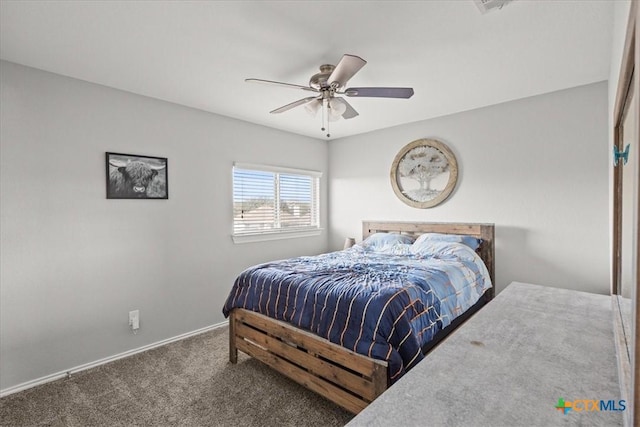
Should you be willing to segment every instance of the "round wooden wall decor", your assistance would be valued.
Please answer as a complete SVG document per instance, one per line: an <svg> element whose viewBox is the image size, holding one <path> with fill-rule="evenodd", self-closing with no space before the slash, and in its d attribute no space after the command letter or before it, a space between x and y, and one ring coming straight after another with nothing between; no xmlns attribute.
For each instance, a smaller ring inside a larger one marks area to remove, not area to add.
<svg viewBox="0 0 640 427"><path fill-rule="evenodd" d="M456 186L458 172L457 161L452 151L442 142L432 139L420 139L410 143L401 149L394 159L391 169L390 176L392 186L397 197L409 206L420 208L430 208L442 203L451 193Z"/></svg>

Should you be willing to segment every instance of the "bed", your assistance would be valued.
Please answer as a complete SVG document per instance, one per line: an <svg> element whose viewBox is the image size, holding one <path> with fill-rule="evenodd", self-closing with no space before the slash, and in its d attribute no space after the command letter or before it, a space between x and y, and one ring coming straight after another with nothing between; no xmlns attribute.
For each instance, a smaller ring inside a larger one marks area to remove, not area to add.
<svg viewBox="0 0 640 427"><path fill-rule="evenodd" d="M244 352L353 413L358 413L406 372L422 360L427 353L457 327L494 297L494 226L490 224L363 221L363 246L313 257L301 257L253 266L238 276L222 312L229 317L229 355L231 363L237 363L237 350ZM370 250L365 244L378 241L412 240L426 233L437 233L446 237L467 236L480 244L471 249L463 244L426 241L427 247L438 252L423 254L414 250L415 245L394 244L391 250ZM454 288L452 278L469 280L462 288Z"/></svg>

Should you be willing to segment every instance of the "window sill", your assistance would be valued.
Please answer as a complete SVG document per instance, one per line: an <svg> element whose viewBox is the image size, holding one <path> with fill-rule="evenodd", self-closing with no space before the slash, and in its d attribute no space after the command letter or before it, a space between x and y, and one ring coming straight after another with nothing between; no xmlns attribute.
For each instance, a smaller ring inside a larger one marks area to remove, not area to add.
<svg viewBox="0 0 640 427"><path fill-rule="evenodd" d="M321 234L324 229L320 229L288 231L282 231L270 233L242 234L244 235L232 235L232 238L235 244L250 243L265 241L307 237L316 236Z"/></svg>

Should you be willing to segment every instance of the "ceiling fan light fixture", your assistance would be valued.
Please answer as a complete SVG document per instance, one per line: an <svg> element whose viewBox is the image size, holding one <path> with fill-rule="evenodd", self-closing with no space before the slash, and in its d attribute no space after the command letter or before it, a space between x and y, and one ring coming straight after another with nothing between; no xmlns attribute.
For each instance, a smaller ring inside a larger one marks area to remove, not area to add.
<svg viewBox="0 0 640 427"><path fill-rule="evenodd" d="M340 101L340 98L332 98L329 103L329 107L331 110L332 114L337 114L335 115L341 116L346 110L346 105Z"/></svg>
<svg viewBox="0 0 640 427"><path fill-rule="evenodd" d="M311 102L310 102L305 105L305 110L307 113L313 117L315 117L320 109L322 105L322 104L319 100L315 100Z"/></svg>
<svg viewBox="0 0 640 427"><path fill-rule="evenodd" d="M330 111L328 116L328 120L331 122L335 122L339 120L341 117L341 116L334 113L330 110L328 111Z"/></svg>
<svg viewBox="0 0 640 427"><path fill-rule="evenodd" d="M333 122L339 120L342 116L342 115L346 110L346 106L336 98L332 98L328 104L328 119Z"/></svg>

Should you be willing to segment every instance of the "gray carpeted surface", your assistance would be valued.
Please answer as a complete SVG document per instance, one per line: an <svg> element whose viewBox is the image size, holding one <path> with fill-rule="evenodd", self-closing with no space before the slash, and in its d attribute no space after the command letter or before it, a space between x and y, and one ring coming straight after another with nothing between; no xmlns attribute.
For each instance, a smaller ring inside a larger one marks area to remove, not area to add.
<svg viewBox="0 0 640 427"><path fill-rule="evenodd" d="M228 363L228 337L227 328L220 329L193 337L72 375L70 379L60 380L8 396L0 400L0 426L130 426L134 425L155 426L343 426L353 415L240 352L237 366Z"/></svg>

